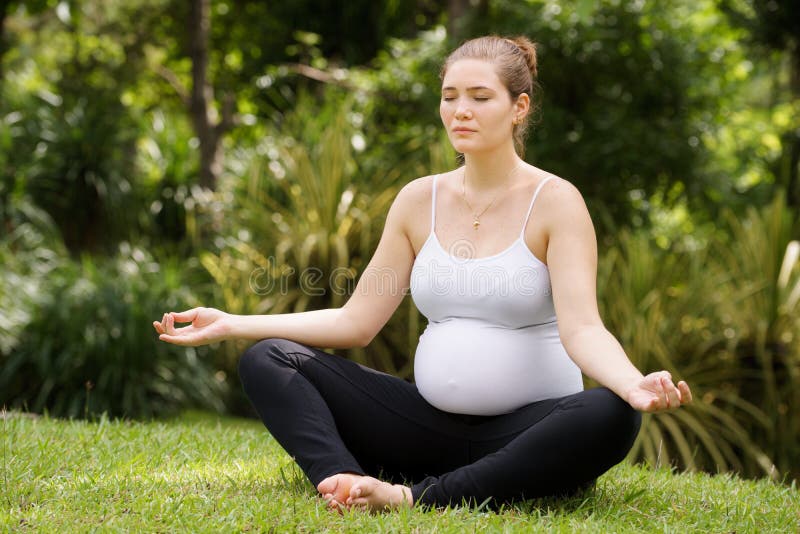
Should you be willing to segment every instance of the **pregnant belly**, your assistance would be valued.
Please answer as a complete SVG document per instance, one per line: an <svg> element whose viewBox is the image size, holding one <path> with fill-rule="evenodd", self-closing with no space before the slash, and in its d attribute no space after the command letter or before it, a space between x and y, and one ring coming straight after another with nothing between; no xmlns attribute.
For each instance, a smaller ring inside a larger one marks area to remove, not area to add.
<svg viewBox="0 0 800 534"><path fill-rule="evenodd" d="M448 412L478 415L494 415L509 412L535 401L568 395L582 390L582 378L579 370L566 353L560 341L555 323L516 329L498 327L478 320L458 318L430 324L420 338L414 362L415 381L422 396L433 406Z"/></svg>

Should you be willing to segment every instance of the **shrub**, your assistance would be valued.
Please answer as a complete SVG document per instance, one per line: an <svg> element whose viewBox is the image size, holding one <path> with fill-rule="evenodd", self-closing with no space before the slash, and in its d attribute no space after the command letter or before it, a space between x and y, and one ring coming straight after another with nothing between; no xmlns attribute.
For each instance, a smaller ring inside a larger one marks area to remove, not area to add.
<svg viewBox="0 0 800 534"><path fill-rule="evenodd" d="M0 355L9 353L19 343L21 331L30 320L36 308L45 298L43 283L53 271L64 264L66 252L54 223L46 213L31 203L27 197L10 194L0 201L0 295ZM3 187L0 183L0 194Z"/></svg>
<svg viewBox="0 0 800 534"><path fill-rule="evenodd" d="M87 257L80 262L68 261L40 281L41 297L11 350L3 351L0 375L0 404L35 411L46 411L55 416L88 416L105 412L112 416L145 417L166 414L190 406L221 410L224 389L215 378L206 358L208 348L182 348L159 342L151 324L164 310L183 307L193 296L180 285L180 265L170 262L159 264L143 251L123 243L116 257L106 262L99 262Z"/></svg>
<svg viewBox="0 0 800 534"><path fill-rule="evenodd" d="M718 233L711 235L708 245L688 250L677 247L662 251L645 232L619 232L617 242L600 257L598 282L601 310L609 330L618 336L634 363L644 372L667 368L676 379L685 379L692 387L697 402L687 409L646 418L633 454L636 458L714 472L734 470L747 476L797 476L798 454L795 437L800 429L798 382L800 378L800 305L800 266L791 237L797 234L796 222L780 194L762 210L751 209L743 215L725 212Z"/></svg>
<svg viewBox="0 0 800 534"><path fill-rule="evenodd" d="M425 159L440 161L441 145L432 146L414 163L372 171L363 169L353 141L356 130L350 122L351 106L329 95L324 105L301 98L294 112L285 116L257 148L237 152L216 196L217 204L211 203L222 215L215 250L201 254L201 262L217 283L208 296L213 304L233 313L287 313L343 306L375 249L390 205L400 187L430 166ZM409 297L368 349L355 348L340 352L355 361L405 377L412 375L411 357L419 334L419 314ZM242 343L228 343L219 365L231 374L244 347Z"/></svg>
<svg viewBox="0 0 800 534"><path fill-rule="evenodd" d="M693 406L675 412L646 417L631 456L657 464L676 464L688 470L700 469L712 471L742 470L744 463L761 464L761 473L767 472L771 464L741 421L751 419L751 415L737 403L737 398L720 389L721 379L735 372L731 354L736 341L718 314L719 303L728 299L725 274L709 269L710 258L707 250L701 249L689 253L675 249L666 251L657 247L647 233L622 231L618 235L617 243L600 258L598 281L601 312L609 330L615 334L636 366L644 373L666 368L676 379L684 379L690 384L697 399Z"/></svg>
<svg viewBox="0 0 800 534"><path fill-rule="evenodd" d="M785 194L779 193L772 202L760 209L750 208L743 215L729 210L723 213L727 238L719 242L714 250L719 270L726 273L729 279L730 297L720 310L720 314L729 317L739 340L734 353L736 373L733 379L725 380L724 386L741 401L752 406L753 417L746 427L768 451L778 471L796 477L800 476L800 450L797 446L797 437L800 432L800 314L800 244L796 241L800 233L796 212L786 204Z"/></svg>

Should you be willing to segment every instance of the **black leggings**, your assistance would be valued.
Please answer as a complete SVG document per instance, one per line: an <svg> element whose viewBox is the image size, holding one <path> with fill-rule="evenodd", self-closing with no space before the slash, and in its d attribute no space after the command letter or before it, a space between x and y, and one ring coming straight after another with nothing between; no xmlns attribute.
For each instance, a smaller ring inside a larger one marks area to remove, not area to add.
<svg viewBox="0 0 800 534"><path fill-rule="evenodd" d="M365 474L396 482L413 482L411 489L414 502L435 506L489 503L495 504L542 496L568 494L587 485L626 456L638 432L641 415L607 388L596 388L560 398L535 402L506 415L476 416L447 413L428 404L411 383L314 348L284 339L265 339L246 350L238 367L244 389L268 430L297 463L315 486L328 476L344 472Z"/></svg>

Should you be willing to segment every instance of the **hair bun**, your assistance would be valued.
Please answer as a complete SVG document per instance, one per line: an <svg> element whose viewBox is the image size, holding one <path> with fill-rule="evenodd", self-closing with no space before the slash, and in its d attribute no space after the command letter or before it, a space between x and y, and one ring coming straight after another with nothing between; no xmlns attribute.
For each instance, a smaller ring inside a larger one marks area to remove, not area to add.
<svg viewBox="0 0 800 534"><path fill-rule="evenodd" d="M513 43L521 50L525 58L533 79L537 80L537 61L536 44L531 41L525 36L517 36L508 40Z"/></svg>

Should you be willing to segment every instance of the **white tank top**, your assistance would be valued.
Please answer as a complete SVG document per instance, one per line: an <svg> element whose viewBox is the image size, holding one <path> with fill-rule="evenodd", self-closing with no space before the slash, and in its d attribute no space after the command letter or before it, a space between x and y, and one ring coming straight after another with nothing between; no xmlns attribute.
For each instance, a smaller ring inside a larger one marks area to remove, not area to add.
<svg viewBox="0 0 800 534"><path fill-rule="evenodd" d="M457 241L448 253L435 235L436 175L433 179L430 235L416 257L412 271L410 289L415 304L429 322L419 341L414 362L415 381L420 394L432 405L446 412L477 415L493 415L510 412L535 401L568 395L583 390L581 372L567 354L560 340L553 302L548 268L528 248L524 240L525 227L538 193L551 176L542 181L534 193L519 236L508 248L494 255L478 258L461 258L462 252L470 250L468 240Z"/></svg>

